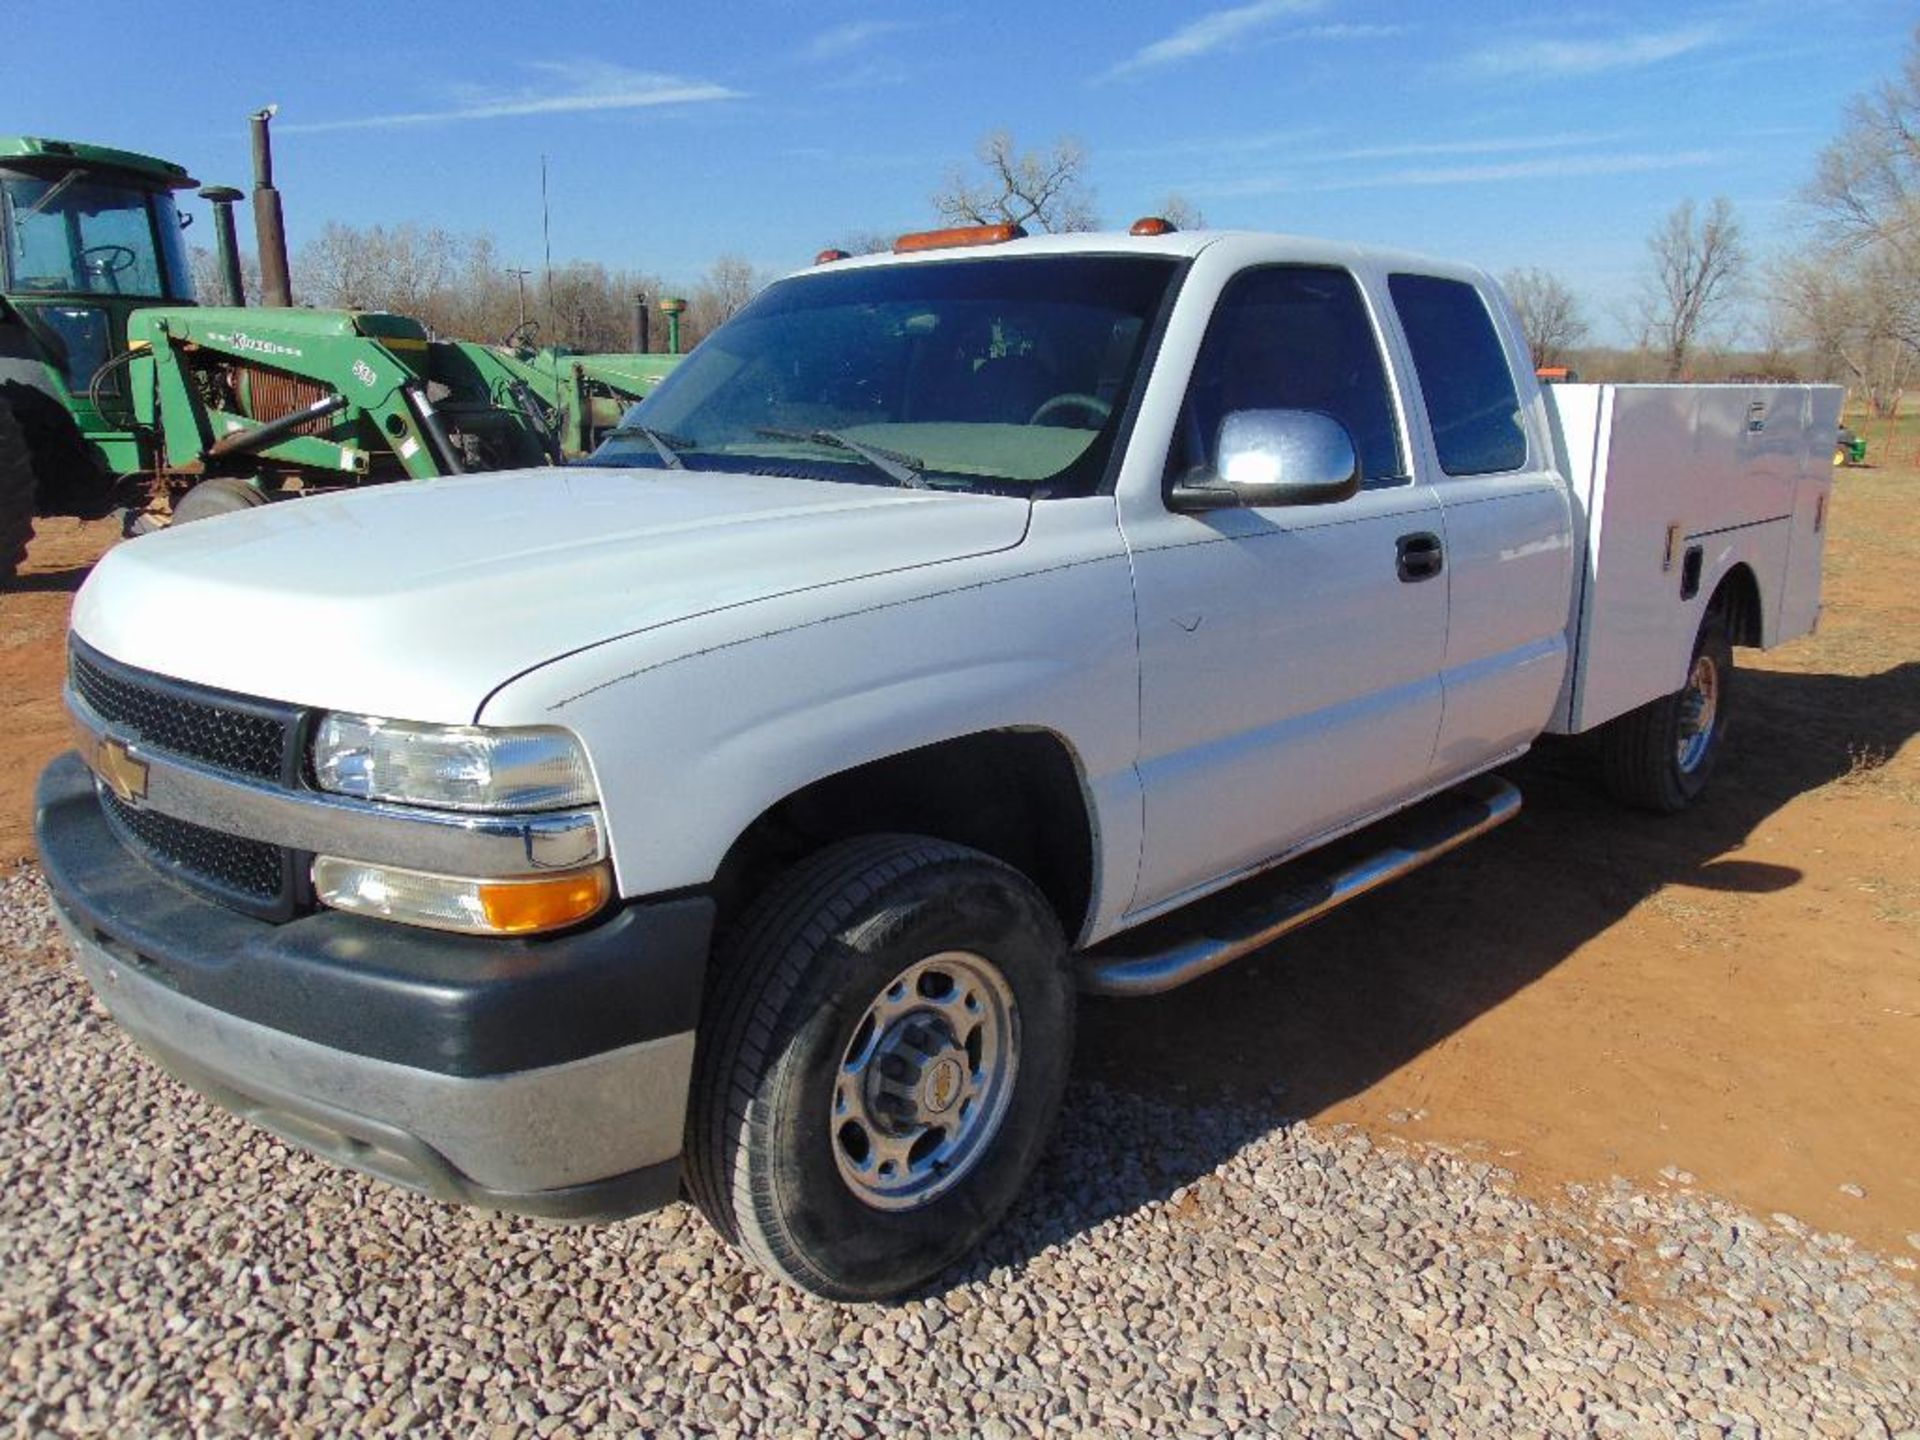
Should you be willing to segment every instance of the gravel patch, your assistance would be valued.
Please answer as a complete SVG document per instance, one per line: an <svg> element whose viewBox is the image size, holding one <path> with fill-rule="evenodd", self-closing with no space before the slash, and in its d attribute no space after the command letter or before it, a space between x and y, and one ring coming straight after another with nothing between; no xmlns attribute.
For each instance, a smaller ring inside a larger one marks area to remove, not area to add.
<svg viewBox="0 0 1920 1440"><path fill-rule="evenodd" d="M911 1435L1173 1434L1920 1435L1920 1334L1913 1286L1885 1261L1779 1215L1762 1221L1692 1192L1643 1193L1619 1181L1545 1208L1515 1194L1492 1166L1232 1107L1076 1085L1054 1153L1010 1221L951 1286L895 1306L836 1307L787 1290L736 1260L686 1205L619 1226L573 1229L461 1212L315 1162L198 1100L136 1054L94 1005L53 939L38 878L26 869L0 883L0 1409L16 1434L585 1436L599 1433Z"/></svg>

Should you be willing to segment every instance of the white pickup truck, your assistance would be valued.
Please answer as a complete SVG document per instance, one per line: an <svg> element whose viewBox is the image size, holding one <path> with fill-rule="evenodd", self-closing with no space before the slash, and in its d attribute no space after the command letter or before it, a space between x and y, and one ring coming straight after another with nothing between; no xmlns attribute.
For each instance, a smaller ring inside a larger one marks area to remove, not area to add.
<svg viewBox="0 0 1920 1440"><path fill-rule="evenodd" d="M1068 1074L1076 993L1149 994L1189 980L1509 817L1519 796L1492 772L1548 733L1603 729L1607 779L1628 802L1677 811L1704 786L1727 725L1734 645L1771 646L1813 627L1839 392L1815 387L1536 386L1510 306L1481 271L1409 256L1244 232L1179 234L1145 222L1133 234L1027 238L990 229L906 238L891 257L838 257L774 285L696 351L586 464L301 499L145 537L109 553L76 599L67 696L79 744L41 779L37 825L46 874L86 975L123 1027L186 1081L307 1149L442 1198L558 1218L605 1220L689 1195L732 1242L794 1284L843 1299L897 1294L954 1262L1004 1213L1042 1150Z"/></svg>

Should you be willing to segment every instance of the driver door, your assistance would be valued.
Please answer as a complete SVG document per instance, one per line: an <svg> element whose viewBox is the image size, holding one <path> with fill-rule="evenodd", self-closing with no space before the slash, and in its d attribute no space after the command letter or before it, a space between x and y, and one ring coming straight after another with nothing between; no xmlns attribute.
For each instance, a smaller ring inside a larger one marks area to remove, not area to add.
<svg viewBox="0 0 1920 1440"><path fill-rule="evenodd" d="M1355 275L1340 267L1277 265L1244 270L1227 285L1209 323L1175 433L1167 480L1209 473L1222 418L1237 410L1277 408L1318 410L1342 422L1356 443L1364 486L1339 503L1139 515L1126 522L1135 571L1140 645L1145 838L1133 917L1177 903L1424 788L1442 715L1441 681L1448 613L1441 509L1432 488L1415 479L1377 328Z"/></svg>

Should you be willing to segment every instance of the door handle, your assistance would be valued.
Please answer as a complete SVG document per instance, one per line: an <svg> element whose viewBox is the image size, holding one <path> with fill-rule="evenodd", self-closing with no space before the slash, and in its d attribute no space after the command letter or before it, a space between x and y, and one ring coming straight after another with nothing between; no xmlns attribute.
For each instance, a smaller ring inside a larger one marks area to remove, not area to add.
<svg viewBox="0 0 1920 1440"><path fill-rule="evenodd" d="M1444 568L1443 546L1439 537L1431 532L1419 532L1399 537L1397 543L1397 575L1402 583L1415 583L1439 576Z"/></svg>

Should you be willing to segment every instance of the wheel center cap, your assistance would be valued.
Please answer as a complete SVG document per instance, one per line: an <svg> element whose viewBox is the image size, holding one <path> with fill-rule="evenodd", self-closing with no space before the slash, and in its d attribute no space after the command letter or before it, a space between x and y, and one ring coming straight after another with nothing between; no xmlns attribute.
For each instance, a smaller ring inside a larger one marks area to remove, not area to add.
<svg viewBox="0 0 1920 1440"><path fill-rule="evenodd" d="M961 1066L953 1057L945 1056L933 1061L923 1074L921 1085L921 1097L926 1110L935 1114L943 1113L951 1108L960 1095L964 1074Z"/></svg>

